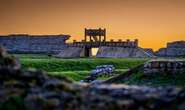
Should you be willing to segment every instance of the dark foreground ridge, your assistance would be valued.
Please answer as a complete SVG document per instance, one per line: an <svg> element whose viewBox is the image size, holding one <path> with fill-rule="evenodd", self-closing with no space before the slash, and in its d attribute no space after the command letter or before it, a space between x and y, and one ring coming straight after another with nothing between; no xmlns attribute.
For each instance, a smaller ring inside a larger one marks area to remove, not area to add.
<svg viewBox="0 0 185 110"><path fill-rule="evenodd" d="M168 87L162 88L141 87L137 86L117 85L106 85L102 84L98 85L94 85L84 84L85 85L76 84L64 77L60 77L50 76L45 73L41 71L36 71L22 70L20 65L18 61L14 58L6 54L6 53L1 47L0 52L0 110L157 110L155 109L162 110L185 110L185 88Z"/></svg>

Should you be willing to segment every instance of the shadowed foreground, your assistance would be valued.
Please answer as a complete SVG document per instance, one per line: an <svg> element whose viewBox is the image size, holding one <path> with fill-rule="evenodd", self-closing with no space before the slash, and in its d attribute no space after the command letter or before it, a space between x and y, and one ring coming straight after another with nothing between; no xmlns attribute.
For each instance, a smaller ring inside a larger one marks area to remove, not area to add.
<svg viewBox="0 0 185 110"><path fill-rule="evenodd" d="M6 53L1 47L0 52L0 109L3 110L104 110L151 110L161 109L175 110L185 110L185 88L167 87L163 88L159 87L158 88L144 87L135 86L119 85L105 85L101 84L97 85L93 85L83 84L85 85L76 84L64 77L60 77L50 76L45 73L38 71L22 70L20 65L18 61L14 58L6 54Z"/></svg>

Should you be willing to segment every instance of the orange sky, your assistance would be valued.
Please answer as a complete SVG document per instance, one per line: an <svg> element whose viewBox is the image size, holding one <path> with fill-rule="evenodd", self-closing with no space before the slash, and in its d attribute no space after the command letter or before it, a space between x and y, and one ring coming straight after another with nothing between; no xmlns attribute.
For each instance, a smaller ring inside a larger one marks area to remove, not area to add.
<svg viewBox="0 0 185 110"><path fill-rule="evenodd" d="M165 47L166 43L170 41L185 40L185 0L0 0L0 34L24 33L31 34L70 34L73 38L71 39L79 39L83 38L84 27L95 28L107 28L107 34L109 39L133 39L138 38L141 47L150 47L156 50L161 47Z"/></svg>

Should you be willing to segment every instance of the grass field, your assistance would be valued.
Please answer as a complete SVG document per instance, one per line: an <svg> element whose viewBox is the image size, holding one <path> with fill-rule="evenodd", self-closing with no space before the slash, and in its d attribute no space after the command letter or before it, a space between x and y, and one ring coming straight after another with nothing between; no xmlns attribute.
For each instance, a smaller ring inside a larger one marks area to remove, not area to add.
<svg viewBox="0 0 185 110"><path fill-rule="evenodd" d="M90 70L94 69L96 66L100 65L109 64L114 65L116 69L115 73L117 74L122 72L128 69L143 63L149 59L139 58L116 58L118 59L110 58L87 58L69 59L63 59L50 57L46 55L40 55L22 54L16 54L15 56L19 58L24 69L25 68L34 68L46 71L50 74L59 75L63 75L68 77L75 81L77 81L81 80L87 76L89 74ZM106 79L106 77L102 77L98 79Z"/></svg>
<svg viewBox="0 0 185 110"><path fill-rule="evenodd" d="M150 59L142 58L115 58L117 59L111 58L87 58L67 59L62 59L58 58L50 57L46 55L41 55L21 54L17 54L14 56L17 56L20 60L23 68L25 69L30 68L34 68L46 71L50 74L53 75L61 75L66 76L74 81L79 81L83 79L87 76L89 75L90 71L99 65L110 64L115 66L116 70L114 73L115 74L114 76L118 75L124 72L130 68L132 68L147 61ZM144 73L136 73L132 75L127 79L119 83L129 84L158 86L174 85L183 86L185 85L185 75L181 74L174 76L170 75L166 76L161 76L163 75L152 77L147 77L142 74ZM99 77L98 80L105 80L111 77L104 76L103 77Z"/></svg>

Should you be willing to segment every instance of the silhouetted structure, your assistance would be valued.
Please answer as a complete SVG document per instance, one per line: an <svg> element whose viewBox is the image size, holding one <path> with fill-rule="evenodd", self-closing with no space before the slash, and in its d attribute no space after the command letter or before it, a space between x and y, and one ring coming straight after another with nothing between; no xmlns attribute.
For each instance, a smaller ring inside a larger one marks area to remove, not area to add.
<svg viewBox="0 0 185 110"><path fill-rule="evenodd" d="M89 36L89 41L92 42L105 42L106 40L106 29L100 29L102 28L96 29L89 29L85 28L85 42L88 42L88 38Z"/></svg>
<svg viewBox="0 0 185 110"><path fill-rule="evenodd" d="M162 48L157 51L156 54L157 56L166 57L175 57L179 56L180 58L180 56L184 57L185 55L185 41L175 41L173 42L169 42L167 43L167 47L166 48Z"/></svg>
<svg viewBox="0 0 185 110"><path fill-rule="evenodd" d="M128 38L126 41L122 41L120 38L118 41L114 41L114 39L112 39L109 41L106 40L106 29L100 29L102 28L94 29L89 29L85 28L84 34L84 38L82 41L78 42L75 40L74 39L73 43L66 43L66 39L67 40L71 37L68 35L35 35L19 34L3 36L0 36L0 45L3 45L9 52L14 53L44 53L55 54L62 53L62 52L70 55L71 50L74 51L74 55L76 53L82 53L82 56L86 56L87 57L91 56L91 50L92 48L107 47L115 47L115 48L119 47L126 48L129 50L138 48L138 40L130 41ZM128 53L132 53L134 52L130 52ZM66 50L68 51L63 51ZM78 52L81 51L83 52Z"/></svg>
<svg viewBox="0 0 185 110"><path fill-rule="evenodd" d="M77 42L76 40L72 41L74 42L67 45L70 47L80 47L85 48L85 56L88 57L91 55L91 49L94 48L98 48L102 46L111 47L116 47L133 48L137 48L138 46L138 39L133 40L135 41L130 41L128 38L126 41L122 41L120 38L118 41L114 41L112 38L110 41L106 41L106 29L100 29L102 28L96 29L89 29L85 28L84 40L80 41L82 42Z"/></svg>

